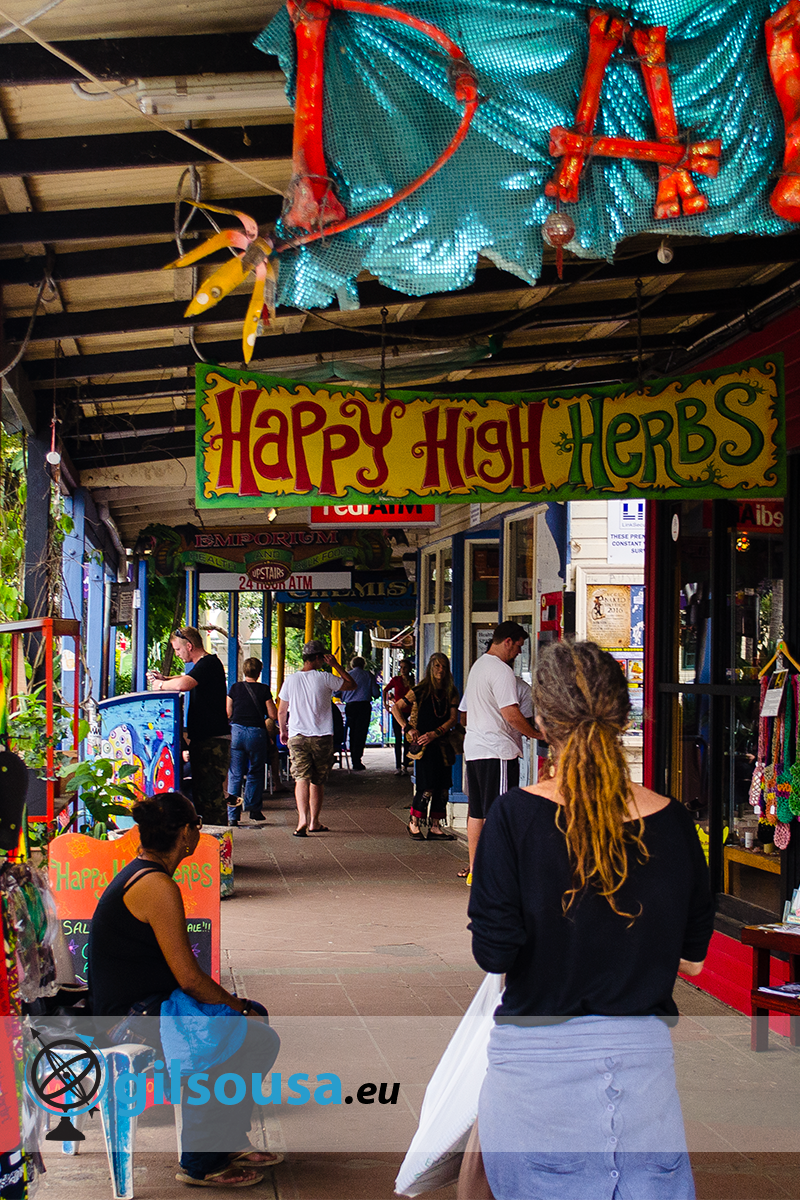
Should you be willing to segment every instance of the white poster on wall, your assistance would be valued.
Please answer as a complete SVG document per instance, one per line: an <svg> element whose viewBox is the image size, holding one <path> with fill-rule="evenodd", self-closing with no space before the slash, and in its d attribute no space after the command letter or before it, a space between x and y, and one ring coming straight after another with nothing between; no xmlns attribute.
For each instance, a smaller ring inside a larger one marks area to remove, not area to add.
<svg viewBox="0 0 800 1200"><path fill-rule="evenodd" d="M645 501L632 499L623 501L607 501L608 530L607 535L607 559L609 563L628 563L644 566L645 548Z"/></svg>

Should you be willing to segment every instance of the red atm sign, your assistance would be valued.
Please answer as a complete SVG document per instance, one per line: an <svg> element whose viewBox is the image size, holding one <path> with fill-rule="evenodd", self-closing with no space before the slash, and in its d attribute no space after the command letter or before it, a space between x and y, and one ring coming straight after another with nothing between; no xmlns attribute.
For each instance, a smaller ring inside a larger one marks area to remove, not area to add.
<svg viewBox="0 0 800 1200"><path fill-rule="evenodd" d="M429 504L412 505L382 504L370 504L366 503L323 507L311 506L311 527L336 527L346 525L368 525L382 527L414 525L415 527L436 526L439 522L437 505Z"/></svg>

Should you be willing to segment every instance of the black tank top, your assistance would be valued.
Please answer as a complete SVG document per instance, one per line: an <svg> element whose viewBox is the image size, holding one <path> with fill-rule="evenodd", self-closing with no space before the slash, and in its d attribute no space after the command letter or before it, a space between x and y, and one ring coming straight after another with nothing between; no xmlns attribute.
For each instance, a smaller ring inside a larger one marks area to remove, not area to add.
<svg viewBox="0 0 800 1200"><path fill-rule="evenodd" d="M135 859L119 872L105 890L98 903L91 922L88 949L89 988L94 1015L126 1015L135 1003L157 993L168 994L179 986L167 963L151 926L135 918L126 906L123 898L133 876L148 874L156 871L169 874L163 865L141 859Z"/></svg>

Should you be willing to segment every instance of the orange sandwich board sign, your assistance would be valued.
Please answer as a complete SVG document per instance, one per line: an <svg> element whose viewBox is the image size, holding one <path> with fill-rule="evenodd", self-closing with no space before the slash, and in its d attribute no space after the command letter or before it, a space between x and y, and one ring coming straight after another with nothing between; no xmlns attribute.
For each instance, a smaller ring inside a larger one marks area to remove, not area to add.
<svg viewBox="0 0 800 1200"><path fill-rule="evenodd" d="M58 915L72 960L77 982L86 983L89 925L99 898L116 874L135 857L139 848L139 833L135 827L116 840L107 841L80 834L65 834L55 838L49 846L49 877ZM173 876L182 893L189 941L201 967L216 980L220 980L220 842L210 834L201 834L194 857L182 860Z"/></svg>

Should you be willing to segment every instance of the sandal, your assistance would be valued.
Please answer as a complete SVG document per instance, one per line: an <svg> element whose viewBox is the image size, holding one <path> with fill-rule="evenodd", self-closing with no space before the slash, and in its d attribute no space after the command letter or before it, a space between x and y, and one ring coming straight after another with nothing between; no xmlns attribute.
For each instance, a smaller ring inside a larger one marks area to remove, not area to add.
<svg viewBox="0 0 800 1200"><path fill-rule="evenodd" d="M192 1177L181 1170L175 1176L176 1180L190 1186L228 1188L239 1188L252 1186L262 1181L264 1177L261 1172L235 1166L229 1166L220 1171L201 1178Z"/></svg>
<svg viewBox="0 0 800 1200"><path fill-rule="evenodd" d="M440 830L429 829L428 833L427 840L440 841L449 841L456 840L456 835Z"/></svg>
<svg viewBox="0 0 800 1200"><path fill-rule="evenodd" d="M309 826L308 831L309 833L328 832L330 831L329 828L323 825L318 826L313 828Z"/></svg>
<svg viewBox="0 0 800 1200"><path fill-rule="evenodd" d="M418 827L416 831L411 828L410 822L407 827L409 835L412 839L417 840L425 840L425 836Z"/></svg>
<svg viewBox="0 0 800 1200"><path fill-rule="evenodd" d="M465 866L457 872L457 877L461 879L465 879L470 875L469 867Z"/></svg>
<svg viewBox="0 0 800 1200"><path fill-rule="evenodd" d="M284 1154L255 1149L251 1149L232 1155L230 1166L248 1166L256 1168L266 1168L275 1166L284 1161Z"/></svg>
<svg viewBox="0 0 800 1200"><path fill-rule="evenodd" d="M307 837L307 826L303 826L293 831L292 835L296 837Z"/></svg>

